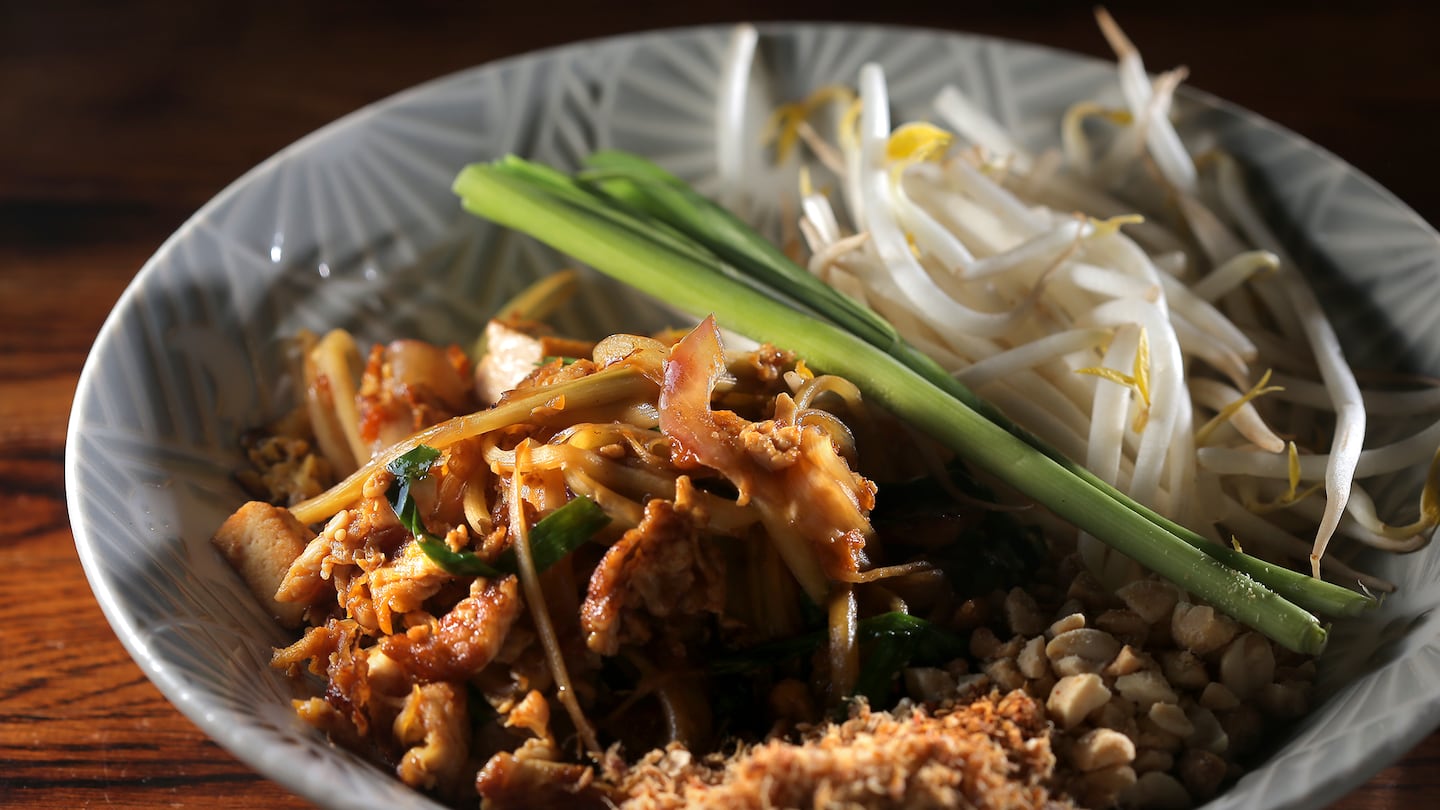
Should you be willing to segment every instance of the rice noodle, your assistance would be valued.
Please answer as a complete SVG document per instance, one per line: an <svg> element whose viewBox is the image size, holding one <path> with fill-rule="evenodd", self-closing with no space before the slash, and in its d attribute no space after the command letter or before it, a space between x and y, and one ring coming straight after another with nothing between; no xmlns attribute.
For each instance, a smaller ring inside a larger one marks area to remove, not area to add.
<svg viewBox="0 0 1440 810"><path fill-rule="evenodd" d="M656 385L630 365L620 364L595 374L572 381L525 392L490 409L454 418L421 431L375 455L365 465L325 492L292 507L291 511L304 525L317 523L358 501L364 482L375 472L421 444L443 449L456 442L492 431L528 418L534 411L559 398L573 407L610 403L635 397L647 391L654 391Z"/></svg>

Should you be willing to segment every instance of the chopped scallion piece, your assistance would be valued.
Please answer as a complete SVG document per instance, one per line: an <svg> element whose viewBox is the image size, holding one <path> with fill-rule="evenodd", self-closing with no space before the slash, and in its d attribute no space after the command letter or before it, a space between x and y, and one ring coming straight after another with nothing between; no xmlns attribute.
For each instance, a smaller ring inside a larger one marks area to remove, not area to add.
<svg viewBox="0 0 1440 810"><path fill-rule="evenodd" d="M536 523L530 531L529 537L531 552L537 571L544 571L581 546L609 523L611 519L596 502L585 496L577 496ZM510 572L518 570L515 552L511 549L502 553L495 561L495 566L503 571Z"/></svg>
<svg viewBox="0 0 1440 810"><path fill-rule="evenodd" d="M961 639L916 616L900 612L889 612L860 622L859 635L864 651L864 663L856 683L855 694L866 697L872 706L884 706L894 679L906 667L921 663L939 665L961 657L968 651Z"/></svg>
<svg viewBox="0 0 1440 810"><path fill-rule="evenodd" d="M471 552L458 552L449 548L444 541L433 536L417 536L416 542L429 559L446 572L456 576L500 577L512 572L487 563Z"/></svg>

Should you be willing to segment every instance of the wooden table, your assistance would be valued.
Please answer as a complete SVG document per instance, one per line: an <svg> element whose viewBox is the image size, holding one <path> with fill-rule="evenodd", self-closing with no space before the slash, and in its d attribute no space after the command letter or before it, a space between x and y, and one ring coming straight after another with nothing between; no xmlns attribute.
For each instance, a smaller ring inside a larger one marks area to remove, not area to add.
<svg viewBox="0 0 1440 810"><path fill-rule="evenodd" d="M0 671L0 805L28 807L301 807L305 803L235 761L167 703L121 648L90 593L71 542L62 473L66 421L78 373L103 318L146 257L198 206L249 167L309 131L370 101L442 73L542 46L635 29L736 19L834 18L841 4L760 2L595 4L556 0L544 4L358 3L324 2L274 4L140 2L103 10L74 2L0 4L0 503L0 622L5 646ZM1440 129L1440 69L1431 38L1440 28L1440 13L1386 0L1357 4L1349 11L1315 10L1296 2L1290 11L1251 11L1248 3L1211 0L1168 13L1129 1L1111 6L1155 68L1188 63L1193 83L1290 126L1360 167L1434 223L1440 222L1440 177L1433 144ZM971 3L929 3L930 11L896 12L894 3L870 4L885 21L932 25L1012 37L1105 55L1086 3ZM1334 807L1348 810L1440 806L1440 735L1435 735Z"/></svg>

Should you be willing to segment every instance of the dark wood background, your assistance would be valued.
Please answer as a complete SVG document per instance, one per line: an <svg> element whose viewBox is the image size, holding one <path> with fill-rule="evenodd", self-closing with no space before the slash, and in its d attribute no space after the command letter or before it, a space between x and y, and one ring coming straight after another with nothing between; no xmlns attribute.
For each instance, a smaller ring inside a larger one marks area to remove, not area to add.
<svg viewBox="0 0 1440 810"><path fill-rule="evenodd" d="M304 134L358 107L435 76L530 49L633 30L746 19L844 19L927 25L1021 39L1107 56L1087 3L1033 2L856 3L818 2L484 2L102 3L0 1L0 633L0 805L26 807L302 807L306 804L235 761L167 703L133 664L102 617L80 570L66 516L62 469L66 420L79 370L103 318L145 258L201 204L250 167ZM1440 173L1434 161L1440 126L1440 12L1423 3L1281 4L1212 0L1200 4L1119 2L1110 5L1155 69L1187 63L1192 83L1285 124L1358 166L1434 223L1440 223ZM1432 737L1335 806L1349 810L1440 806L1440 735Z"/></svg>

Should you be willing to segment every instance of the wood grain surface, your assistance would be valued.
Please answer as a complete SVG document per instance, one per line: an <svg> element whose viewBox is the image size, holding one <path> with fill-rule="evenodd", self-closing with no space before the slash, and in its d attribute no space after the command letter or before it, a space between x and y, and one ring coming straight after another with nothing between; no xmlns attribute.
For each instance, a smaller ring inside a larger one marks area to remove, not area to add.
<svg viewBox="0 0 1440 810"><path fill-rule="evenodd" d="M252 165L328 121L422 80L503 56L589 37L658 27L749 19L845 19L925 25L1012 37L1105 56L1087 4L1037 2L904 4L815 2L601 3L555 0L544 4L323 2L273 4L20 2L0 0L0 509L0 625L5 647L0 668L0 806L33 808L120 807L302 808L307 804L243 766L198 731L149 684L105 622L78 563L66 514L63 461L67 412L86 353L107 313L145 259L199 206ZM1214 0L1205 4L1119 3L1110 5L1155 68L1187 63L1192 84L1249 107L1305 135L1358 166L1434 223L1440 222L1440 175L1433 156L1440 127L1440 67L1433 42L1440 14L1425 3L1277 4ZM1440 807L1440 735L1430 737L1338 804L1343 810Z"/></svg>

